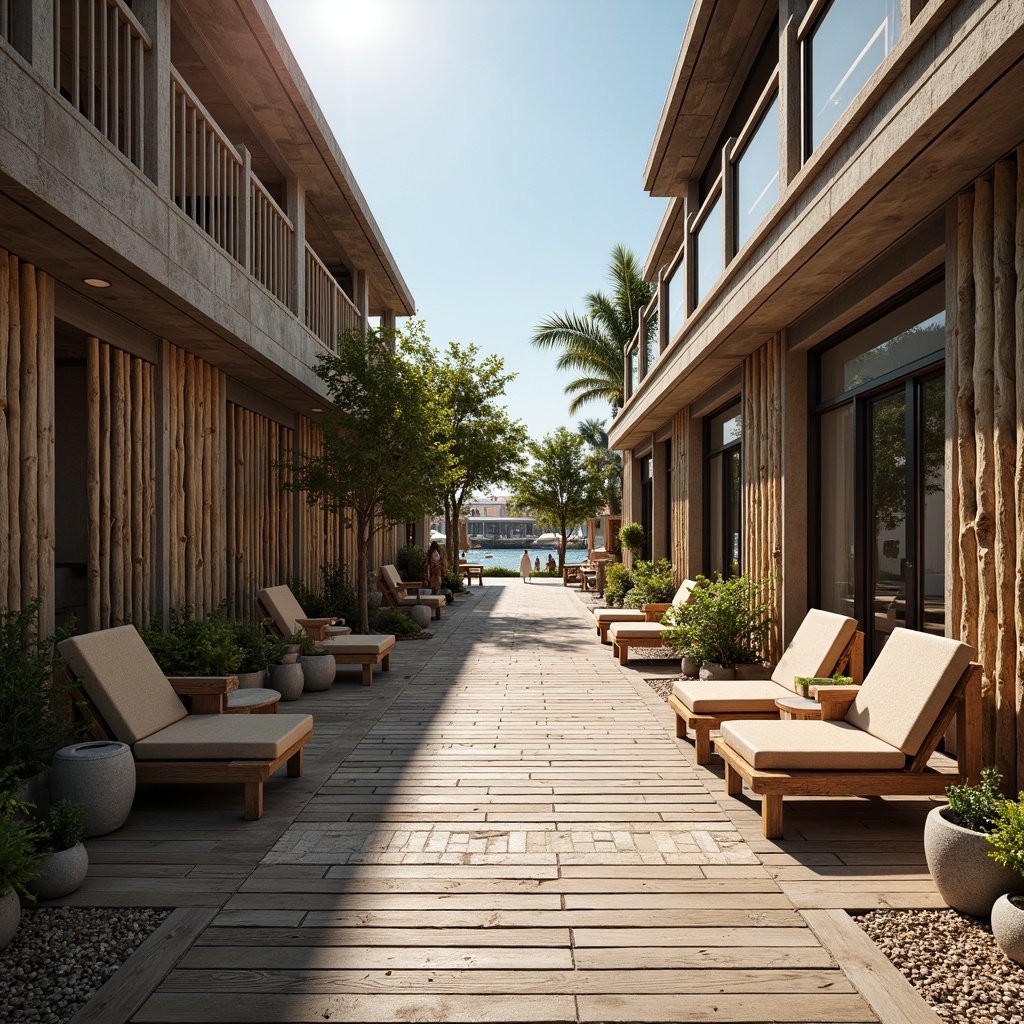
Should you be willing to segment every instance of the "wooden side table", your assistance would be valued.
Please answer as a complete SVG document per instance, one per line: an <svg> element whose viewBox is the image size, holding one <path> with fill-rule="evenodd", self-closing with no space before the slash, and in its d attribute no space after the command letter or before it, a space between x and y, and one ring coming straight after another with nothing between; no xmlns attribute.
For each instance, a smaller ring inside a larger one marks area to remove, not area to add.
<svg viewBox="0 0 1024 1024"><path fill-rule="evenodd" d="M780 720L816 720L821 718L821 706L816 700L795 696L789 697L776 698L775 703L780 713Z"/></svg>

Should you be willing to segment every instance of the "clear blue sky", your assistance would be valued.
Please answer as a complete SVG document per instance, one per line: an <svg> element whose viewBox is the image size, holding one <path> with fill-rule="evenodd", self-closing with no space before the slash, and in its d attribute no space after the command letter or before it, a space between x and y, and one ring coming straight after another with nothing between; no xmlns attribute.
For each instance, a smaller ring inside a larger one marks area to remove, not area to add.
<svg viewBox="0 0 1024 1024"><path fill-rule="evenodd" d="M554 370L555 354L529 345L534 326L552 311L583 310L583 295L607 286L608 253L616 243L627 244L644 260L666 204L642 191L642 175L688 19L691 0L268 0L382 230L435 344L476 342L484 353L498 353L518 376L508 389L508 411L525 421L533 438L586 417L609 418L608 406L593 402L571 418L563 388L572 375Z"/></svg>

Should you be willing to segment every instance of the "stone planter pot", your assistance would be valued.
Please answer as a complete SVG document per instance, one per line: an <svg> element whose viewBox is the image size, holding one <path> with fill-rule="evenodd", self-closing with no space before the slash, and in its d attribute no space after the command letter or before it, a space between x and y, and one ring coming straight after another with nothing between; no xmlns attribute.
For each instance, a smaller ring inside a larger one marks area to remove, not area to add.
<svg viewBox="0 0 1024 1024"><path fill-rule="evenodd" d="M239 689L250 689L263 688L266 680L266 668L255 672L243 673L237 673Z"/></svg>
<svg viewBox="0 0 1024 1024"><path fill-rule="evenodd" d="M88 869L88 857L84 843L79 843L74 847L54 853L49 859L37 866L42 871L38 878L28 883L27 888L39 899L44 900L61 898L77 890L85 880Z"/></svg>
<svg viewBox="0 0 1024 1024"><path fill-rule="evenodd" d="M992 932L1001 950L1012 960L1024 966L1024 892L1019 891L1000 896L993 906L991 917ZM1018 885L1022 879L1017 874Z"/></svg>
<svg viewBox="0 0 1024 1024"><path fill-rule="evenodd" d="M297 662L278 665L272 669L269 687L280 692L282 701L291 701L299 698L303 690L304 678L302 667Z"/></svg>
<svg viewBox="0 0 1024 1024"><path fill-rule="evenodd" d="M301 648L297 645L292 645L285 649L286 653L281 656L280 660L280 664L296 664L299 656L301 652Z"/></svg>
<svg viewBox="0 0 1024 1024"><path fill-rule="evenodd" d="M942 898L954 909L976 917L984 918L990 915L994 903L1001 895L1019 888L1021 880L1017 873L1000 865L987 855L993 849L983 834L957 825L947 820L942 812L948 809L947 805L932 808L926 819L924 833L925 854L929 871Z"/></svg>
<svg viewBox="0 0 1024 1024"><path fill-rule="evenodd" d="M86 810L85 831L87 836L103 835L120 828L128 817L134 799L136 780L134 762L130 748L126 744L112 741L96 741L70 745L59 750L54 756L50 785L51 800L55 802L64 798L83 804Z"/></svg>
<svg viewBox="0 0 1024 1024"><path fill-rule="evenodd" d="M418 605L407 608L408 616L418 625L422 628L426 628L429 624L431 619L431 610L425 605Z"/></svg>
<svg viewBox="0 0 1024 1024"><path fill-rule="evenodd" d="M332 654L320 654L318 655L300 655L298 662L303 674L303 690L309 692L315 692L327 690L331 687L335 679L337 666Z"/></svg>
<svg viewBox="0 0 1024 1024"><path fill-rule="evenodd" d="M684 655L681 659L680 670L682 675L691 678L695 678L699 675L700 665L692 658L688 655Z"/></svg>
<svg viewBox="0 0 1024 1024"><path fill-rule="evenodd" d="M735 669L726 667L713 663L703 662L699 671L699 678L703 680L732 680L736 678Z"/></svg>
<svg viewBox="0 0 1024 1024"><path fill-rule="evenodd" d="M21 913L21 905L19 897L13 887L9 887L0 893L0 950L4 949L13 938L19 926Z"/></svg>
<svg viewBox="0 0 1024 1024"><path fill-rule="evenodd" d="M734 668L736 680L766 680L770 678L771 670L762 663L753 664L737 665Z"/></svg>

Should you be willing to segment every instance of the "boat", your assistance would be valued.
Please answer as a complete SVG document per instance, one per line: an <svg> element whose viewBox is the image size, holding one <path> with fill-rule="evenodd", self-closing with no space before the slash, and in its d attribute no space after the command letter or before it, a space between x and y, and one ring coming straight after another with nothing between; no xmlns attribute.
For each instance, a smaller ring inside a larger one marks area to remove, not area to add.
<svg viewBox="0 0 1024 1024"><path fill-rule="evenodd" d="M486 558L493 558L494 556L492 552L486 552L483 557Z"/></svg>

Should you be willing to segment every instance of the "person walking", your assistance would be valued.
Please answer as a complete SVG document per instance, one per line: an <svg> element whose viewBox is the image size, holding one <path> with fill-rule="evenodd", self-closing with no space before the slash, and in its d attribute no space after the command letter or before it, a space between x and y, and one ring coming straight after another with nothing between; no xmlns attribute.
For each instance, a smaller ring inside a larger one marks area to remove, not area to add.
<svg viewBox="0 0 1024 1024"><path fill-rule="evenodd" d="M524 583L529 582L532 569L532 562L528 551L525 548L520 563L520 574Z"/></svg>
<svg viewBox="0 0 1024 1024"><path fill-rule="evenodd" d="M425 583L430 589L432 594L437 595L441 591L444 566L444 558L437 541L433 541L428 550L425 568Z"/></svg>

